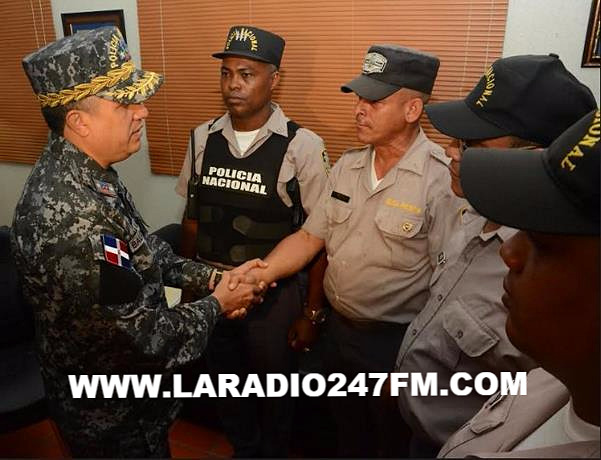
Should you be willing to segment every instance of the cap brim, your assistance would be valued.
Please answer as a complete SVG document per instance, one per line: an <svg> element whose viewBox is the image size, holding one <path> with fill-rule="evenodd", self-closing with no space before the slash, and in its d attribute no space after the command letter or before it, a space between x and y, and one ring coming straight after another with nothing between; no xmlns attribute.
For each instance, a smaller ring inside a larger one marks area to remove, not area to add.
<svg viewBox="0 0 601 460"><path fill-rule="evenodd" d="M461 163L461 185L466 198L479 213L494 222L511 227L538 232L564 234L598 234L600 224L584 218L584 212L577 208L566 198L547 173L543 160L543 150L530 151L515 149L510 150L473 148L465 151Z"/></svg>
<svg viewBox="0 0 601 460"><path fill-rule="evenodd" d="M233 56L242 57L261 62L272 63L266 59L261 58L254 54L250 52L247 53L243 51L223 51L225 52L213 53L211 57L222 59L229 56Z"/></svg>
<svg viewBox="0 0 601 460"><path fill-rule="evenodd" d="M353 92L362 98L371 101L376 101L387 97L402 88L383 82L362 74L340 88L342 92L348 93Z"/></svg>
<svg viewBox="0 0 601 460"><path fill-rule="evenodd" d="M426 105L425 110L430 120L436 129L442 133L453 138L469 140L494 138L512 134L507 130L499 127L491 123L476 115L467 105L464 100L460 100Z"/></svg>
<svg viewBox="0 0 601 460"><path fill-rule="evenodd" d="M154 72L135 69L129 78L107 89L94 95L123 104L136 104L144 102L155 94L164 81L164 77L160 74Z"/></svg>

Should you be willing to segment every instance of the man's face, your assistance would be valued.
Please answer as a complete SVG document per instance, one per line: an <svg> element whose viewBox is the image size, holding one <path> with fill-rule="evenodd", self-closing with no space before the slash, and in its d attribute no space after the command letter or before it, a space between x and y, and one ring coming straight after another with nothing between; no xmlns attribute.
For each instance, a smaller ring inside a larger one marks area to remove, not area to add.
<svg viewBox="0 0 601 460"><path fill-rule="evenodd" d="M273 67L265 63L240 57L230 57L223 58L221 69L221 91L224 103L233 117L243 119L251 117L262 110L270 102L273 90L277 84L278 78L278 73L273 71Z"/></svg>
<svg viewBox="0 0 601 460"><path fill-rule="evenodd" d="M390 143L404 131L407 125L407 121L405 117L406 106L415 96L404 89L402 89L379 101L370 101L359 97L355 107L355 116L357 136L360 142L376 146Z"/></svg>
<svg viewBox="0 0 601 460"><path fill-rule="evenodd" d="M502 245L500 253L509 270L503 282L505 293L502 300L509 312L506 324L507 335L515 346L536 360L548 370L559 372L560 377L567 372L583 371L592 358L599 362L600 320L600 274L599 237L584 237L546 234L533 232L520 231Z"/></svg>
<svg viewBox="0 0 601 460"><path fill-rule="evenodd" d="M469 147L488 148L511 148L513 145L513 138L510 136L503 136L503 137L487 139L463 141L456 139L452 140L445 149L445 153L451 160L449 167L449 171L451 178L451 188L457 196L463 198L464 196L460 181L460 165L464 149Z"/></svg>
<svg viewBox="0 0 601 460"><path fill-rule="evenodd" d="M88 125L90 129L89 142L94 154L94 159L100 164L105 167L126 159L140 149L142 132L144 125L144 120L148 115L148 109L142 104L132 104L126 105L93 96L95 100L85 112L89 121Z"/></svg>

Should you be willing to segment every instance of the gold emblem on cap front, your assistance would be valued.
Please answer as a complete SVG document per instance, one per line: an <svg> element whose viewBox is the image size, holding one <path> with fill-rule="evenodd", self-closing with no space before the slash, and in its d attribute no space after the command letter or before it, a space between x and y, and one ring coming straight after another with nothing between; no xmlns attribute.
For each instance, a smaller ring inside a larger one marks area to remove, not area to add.
<svg viewBox="0 0 601 460"><path fill-rule="evenodd" d="M228 38L225 46L225 50L229 49L233 40L244 42L248 40L250 41L250 51L258 51L258 41L255 33L251 30L243 27L232 30Z"/></svg>

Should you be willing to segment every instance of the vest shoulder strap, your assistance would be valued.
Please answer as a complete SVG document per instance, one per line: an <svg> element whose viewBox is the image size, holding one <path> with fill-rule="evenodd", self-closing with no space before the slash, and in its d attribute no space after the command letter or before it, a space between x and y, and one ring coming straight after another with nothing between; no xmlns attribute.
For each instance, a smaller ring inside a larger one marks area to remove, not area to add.
<svg viewBox="0 0 601 460"><path fill-rule="evenodd" d="M293 139L296 134L297 130L302 127L298 124L292 120L287 121L288 137L288 142L289 142Z"/></svg>
<svg viewBox="0 0 601 460"><path fill-rule="evenodd" d="M293 204L293 229L296 230L300 228L304 222L306 216L305 215L301 199L299 183L297 178L295 176L286 183L286 190ZM295 136L297 131L301 126L292 120L287 121L288 135L286 148Z"/></svg>

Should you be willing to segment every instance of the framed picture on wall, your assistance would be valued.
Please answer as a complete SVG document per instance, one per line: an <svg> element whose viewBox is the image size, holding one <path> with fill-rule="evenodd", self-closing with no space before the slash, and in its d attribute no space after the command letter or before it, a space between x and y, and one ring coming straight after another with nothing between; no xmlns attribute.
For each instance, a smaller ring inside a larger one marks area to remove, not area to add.
<svg viewBox="0 0 601 460"><path fill-rule="evenodd" d="M119 28L126 41L126 36L124 24L124 17L123 10L107 10L103 11L99 11L75 13L65 13L61 14L64 36L71 35L81 30L86 30L113 25Z"/></svg>
<svg viewBox="0 0 601 460"><path fill-rule="evenodd" d="M582 67L601 67L601 42L599 38L600 20L600 0L592 0L590 16L586 36L582 62Z"/></svg>

